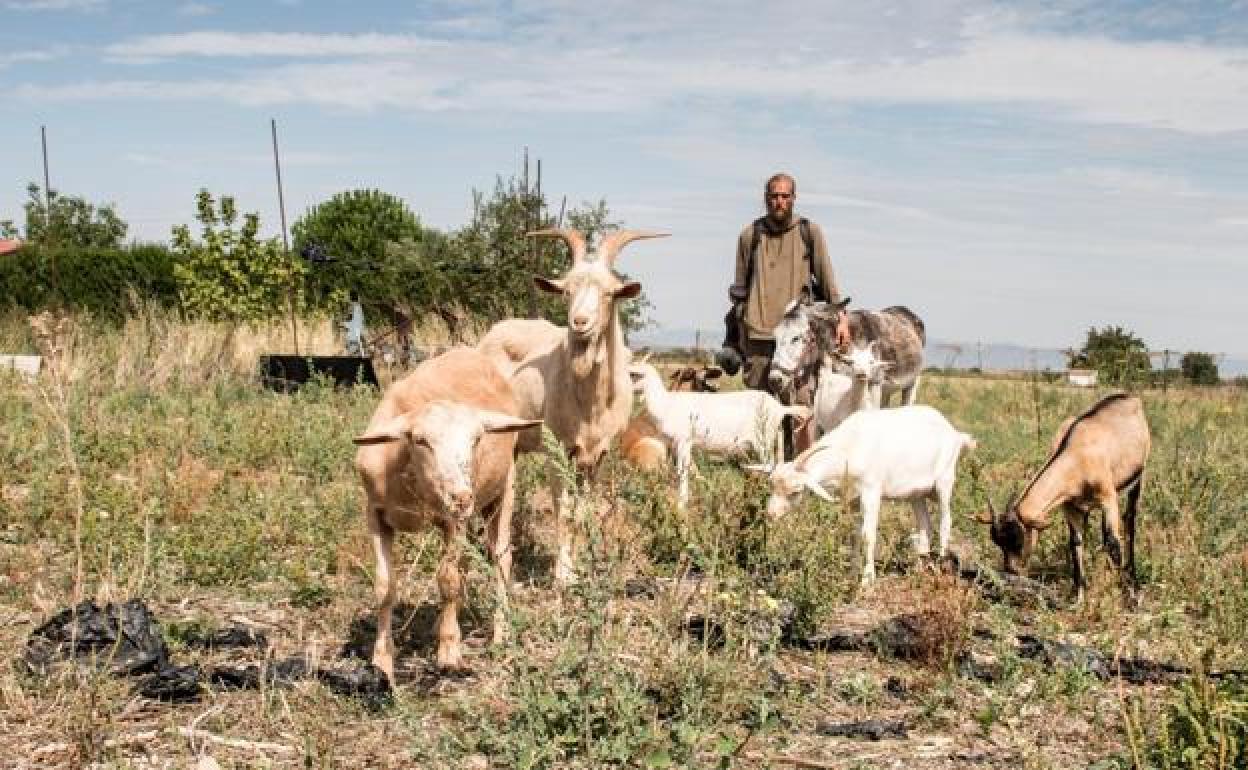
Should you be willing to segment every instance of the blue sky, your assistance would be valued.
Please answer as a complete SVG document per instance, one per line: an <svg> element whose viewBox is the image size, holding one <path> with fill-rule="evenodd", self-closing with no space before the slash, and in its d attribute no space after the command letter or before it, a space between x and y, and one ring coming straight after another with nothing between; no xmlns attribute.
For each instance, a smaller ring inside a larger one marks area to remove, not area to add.
<svg viewBox="0 0 1248 770"><path fill-rule="evenodd" d="M0 0L0 218L19 219L26 181L41 180L39 125L48 125L53 187L116 205L137 238L166 240L172 224L191 221L198 188L232 194L277 234L268 119L280 123L289 216L343 189L374 186L403 197L428 225L456 228L471 215L471 189L491 189L496 174L518 171L523 146L543 160L544 186L556 202L604 199L628 226L669 230L673 238L634 244L620 265L645 283L658 324L670 329L719 328L736 234L759 211L762 179L780 168L799 178L798 209L825 227L840 283L861 307L908 304L926 319L932 338L1060 348L1079 343L1089 325L1124 324L1156 348L1199 349L1246 357L1248 246L1248 2L828 2L683 4L610 1L377 3L297 1Z"/></svg>

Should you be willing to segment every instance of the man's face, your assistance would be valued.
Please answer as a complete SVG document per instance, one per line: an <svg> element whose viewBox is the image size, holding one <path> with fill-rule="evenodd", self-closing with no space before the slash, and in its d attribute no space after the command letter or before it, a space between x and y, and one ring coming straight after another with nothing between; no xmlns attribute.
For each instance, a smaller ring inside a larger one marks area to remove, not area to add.
<svg viewBox="0 0 1248 770"><path fill-rule="evenodd" d="M778 179L769 184L765 197L765 203L768 215L774 222L784 222L790 218L796 196L791 181L784 179Z"/></svg>

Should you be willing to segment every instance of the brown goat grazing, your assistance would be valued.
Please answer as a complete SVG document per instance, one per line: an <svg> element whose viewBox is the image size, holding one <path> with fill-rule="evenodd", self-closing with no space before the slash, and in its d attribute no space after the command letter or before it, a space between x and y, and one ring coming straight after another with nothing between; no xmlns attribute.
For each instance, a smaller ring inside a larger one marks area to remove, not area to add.
<svg viewBox="0 0 1248 770"><path fill-rule="evenodd" d="M539 289L564 295L568 301L567 327L520 319L508 319L495 324L477 346L510 380L523 416L543 419L582 477L592 478L604 454L628 422L632 404L632 389L627 369L632 356L625 344L617 302L638 296L640 283L622 280L614 271L615 258L623 247L634 240L661 237L667 234L624 231L608 233L591 249L580 231L567 228L530 232L529 236L562 238L571 253L572 266L559 278L534 277ZM547 474L555 507L558 550L554 571L557 584L572 581L572 533L565 518L570 509L561 475L552 467ZM541 448L539 431L525 431L518 442L519 451L535 451Z"/></svg>
<svg viewBox="0 0 1248 770"><path fill-rule="evenodd" d="M1120 571L1124 589L1133 593L1135 578L1134 547L1138 507L1144 470L1151 448L1151 436L1139 397L1117 392L1102 399L1084 413L1066 420L1057 432L1049 459L1002 515L989 501L989 512L978 517L990 526L992 541L1002 550L1006 572L1022 575L1042 529L1048 527L1050 510L1062 505L1068 526L1071 571L1077 599L1082 601L1087 583L1084 565L1083 535L1091 508L1100 507L1103 512L1103 539L1111 560ZM1127 491L1127 507L1120 518L1118 493Z"/></svg>
<svg viewBox="0 0 1248 770"><path fill-rule="evenodd" d="M457 615L463 592L460 570L461 543L469 516L485 515L489 555L496 565L495 584L498 600L493 629L495 642L501 641L511 563L510 544L516 432L539 424L541 420L516 418L517 402L508 383L487 358L470 348L457 348L422 363L387 390L363 434L353 439L358 448L354 463L366 493L365 516L374 547L376 562L375 590L380 607L373 661L394 682L391 618L397 592L391 556L395 531L418 532L434 525L442 531L443 552L436 579L443 603L437 625L439 668L463 668Z"/></svg>

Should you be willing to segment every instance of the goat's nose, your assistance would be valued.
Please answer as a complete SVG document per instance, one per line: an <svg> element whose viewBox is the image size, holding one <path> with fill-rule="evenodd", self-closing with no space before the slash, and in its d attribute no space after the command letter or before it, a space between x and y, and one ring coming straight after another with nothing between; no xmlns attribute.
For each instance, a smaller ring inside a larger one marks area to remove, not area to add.
<svg viewBox="0 0 1248 770"><path fill-rule="evenodd" d="M571 321L571 325L575 330L582 331L588 327L590 320L587 315L577 315L572 317Z"/></svg>

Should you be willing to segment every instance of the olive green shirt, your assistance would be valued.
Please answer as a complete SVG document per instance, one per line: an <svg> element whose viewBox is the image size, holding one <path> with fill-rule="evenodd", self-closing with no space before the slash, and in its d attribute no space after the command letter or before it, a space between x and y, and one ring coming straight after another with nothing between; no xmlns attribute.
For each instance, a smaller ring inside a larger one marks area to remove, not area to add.
<svg viewBox="0 0 1248 770"><path fill-rule="evenodd" d="M748 288L744 321L750 339L773 339L773 330L782 318L786 308L808 284L810 271L805 259L806 247L800 232L799 217L794 215L787 226L778 232L772 232L770 219L766 220L759 242L752 283ZM830 263L826 243L821 228L813 222L809 222L813 251L812 257L814 274L829 301L839 301L840 295ZM743 286L746 280L755 225L751 222L742 231L738 240L734 286Z"/></svg>

